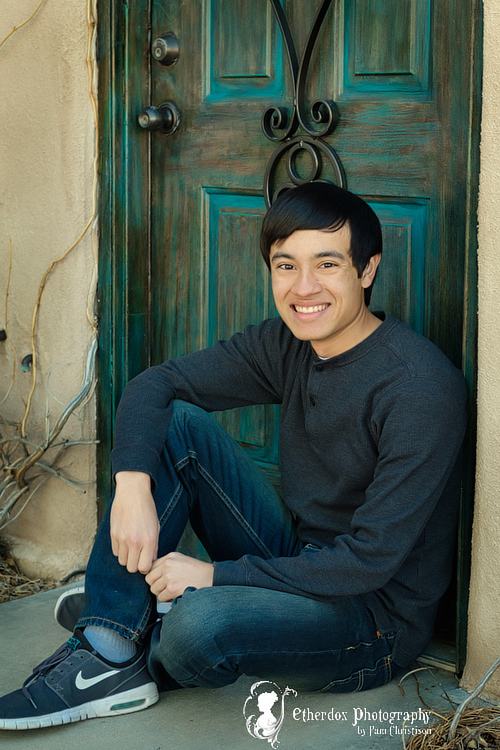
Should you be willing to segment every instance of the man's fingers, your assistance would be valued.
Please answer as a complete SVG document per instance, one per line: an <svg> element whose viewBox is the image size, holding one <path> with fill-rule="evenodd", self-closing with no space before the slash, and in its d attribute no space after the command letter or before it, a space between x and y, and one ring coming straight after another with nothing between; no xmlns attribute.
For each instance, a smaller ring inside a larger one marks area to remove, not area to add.
<svg viewBox="0 0 500 750"><path fill-rule="evenodd" d="M145 575L149 573L153 562L154 548L152 548L152 545L148 545L143 547L138 557L137 568L141 573Z"/></svg>
<svg viewBox="0 0 500 750"><path fill-rule="evenodd" d="M150 569L153 561L157 555L159 524L154 500L151 493L150 480L149 476L140 472L119 472L116 477L117 488L111 509L110 527L113 553L117 556L119 564L127 568L130 573L140 572L145 575Z"/></svg>
<svg viewBox="0 0 500 750"><path fill-rule="evenodd" d="M126 545L121 544L117 539L113 545L113 553L117 558L120 565L126 566L128 557Z"/></svg>
<svg viewBox="0 0 500 750"><path fill-rule="evenodd" d="M158 542L157 537L144 540L139 538L126 539L126 538L121 539L119 535L111 535L111 540L112 552L118 559L119 564L127 568L128 571L132 573L139 571L145 575L150 570L153 563L157 556Z"/></svg>
<svg viewBox="0 0 500 750"><path fill-rule="evenodd" d="M126 567L128 572L133 573L137 572L138 568L138 564L139 554L138 550L132 547L128 547L126 550L126 555L124 555L124 562L121 562L120 557L119 559L120 563Z"/></svg>

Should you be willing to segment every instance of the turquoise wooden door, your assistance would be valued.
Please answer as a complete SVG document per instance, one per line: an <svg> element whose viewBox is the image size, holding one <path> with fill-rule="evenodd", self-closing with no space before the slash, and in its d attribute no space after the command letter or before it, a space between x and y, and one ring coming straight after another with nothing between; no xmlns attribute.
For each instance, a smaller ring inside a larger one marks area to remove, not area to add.
<svg viewBox="0 0 500 750"><path fill-rule="evenodd" d="M475 281L474 244L477 134L475 124L479 75L476 61L480 0L284 0L281 6L274 0L141 0L123 4L120 0L101 11L102 195L102 254L101 429L103 450L109 448L113 409L126 381L144 367L208 345L274 313L267 272L258 253L258 234L266 197L310 177L342 182L369 201L382 221L386 250L371 306L392 313L435 341L466 374L474 390ZM252 408L219 416L227 428L273 478L279 474L276 415L273 409ZM169 134L141 129L159 114L143 108L167 104ZM462 544L467 545L471 488L464 502ZM161 36L171 47L165 65L161 59ZM466 556L462 554L458 575L466 578Z"/></svg>

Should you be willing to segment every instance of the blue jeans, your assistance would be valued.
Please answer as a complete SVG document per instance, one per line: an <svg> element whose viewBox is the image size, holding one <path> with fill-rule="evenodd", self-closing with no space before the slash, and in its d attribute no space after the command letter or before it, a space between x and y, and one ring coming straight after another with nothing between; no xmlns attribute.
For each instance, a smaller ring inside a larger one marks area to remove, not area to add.
<svg viewBox="0 0 500 750"><path fill-rule="evenodd" d="M321 602L297 595L257 587L227 586L187 590L160 621L156 622L155 601L142 574L128 572L111 552L108 510L98 532L86 574L86 603L77 627L103 625L147 645L149 670L161 689L196 686L215 687L231 684L242 674L276 682L298 690L348 692L372 688L386 683L392 676L392 634L381 635L360 596L338 598L330 602ZM195 406L175 400L154 496L160 522L159 557L175 550L188 520L213 561L230 560L249 554L267 558L298 555L304 546L297 536L294 519L261 470L211 416Z"/></svg>

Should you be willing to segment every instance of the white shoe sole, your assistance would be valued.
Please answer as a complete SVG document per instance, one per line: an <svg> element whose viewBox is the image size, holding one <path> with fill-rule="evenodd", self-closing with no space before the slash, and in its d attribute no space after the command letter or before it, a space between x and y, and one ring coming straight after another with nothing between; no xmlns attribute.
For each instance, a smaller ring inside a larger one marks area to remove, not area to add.
<svg viewBox="0 0 500 750"><path fill-rule="evenodd" d="M58 616L61 606L66 598L75 594L85 594L85 586L80 586L68 590L61 594L58 599L55 605L54 612L54 617L57 623L63 627L73 633L73 628L66 628L64 624L59 621Z"/></svg>
<svg viewBox="0 0 500 750"><path fill-rule="evenodd" d="M36 729L62 725L99 717L106 717L144 710L158 701L159 695L156 683L150 682L137 688L57 712L37 717L32 717L20 719L0 719L0 729L7 730L17 730Z"/></svg>

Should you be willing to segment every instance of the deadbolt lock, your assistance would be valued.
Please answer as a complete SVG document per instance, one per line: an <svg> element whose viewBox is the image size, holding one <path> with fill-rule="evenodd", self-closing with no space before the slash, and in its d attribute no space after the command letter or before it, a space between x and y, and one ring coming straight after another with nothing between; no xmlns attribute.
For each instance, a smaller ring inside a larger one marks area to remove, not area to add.
<svg viewBox="0 0 500 750"><path fill-rule="evenodd" d="M171 101L167 101L158 107L152 106L147 107L138 115L138 121L141 128L152 132L159 131L166 135L171 135L176 131L180 123L180 114L175 104Z"/></svg>
<svg viewBox="0 0 500 750"><path fill-rule="evenodd" d="M153 41L151 49L151 53L154 59L165 66L171 66L175 64L179 58L180 51L178 37L172 32L168 32Z"/></svg>

